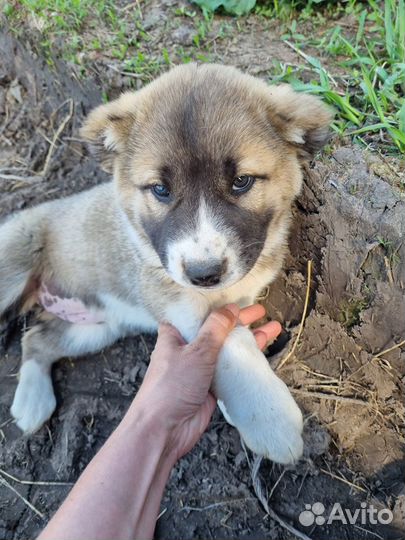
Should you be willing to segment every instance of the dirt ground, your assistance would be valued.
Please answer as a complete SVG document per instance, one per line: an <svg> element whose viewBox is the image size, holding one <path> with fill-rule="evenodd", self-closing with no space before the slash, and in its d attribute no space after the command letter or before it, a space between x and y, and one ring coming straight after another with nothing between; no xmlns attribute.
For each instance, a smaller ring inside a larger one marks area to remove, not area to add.
<svg viewBox="0 0 405 540"><path fill-rule="evenodd" d="M282 322L287 331L269 353L269 360L275 369L294 343L303 311L307 278L307 260L313 260L310 298L304 329L295 354L279 370L305 413L305 456L296 466L284 467L263 460L254 484L252 477L253 456L245 454L236 431L217 412L206 434L194 450L175 467L166 491L156 533L156 538L208 538L291 539L299 537L275 519L275 515L314 540L403 539L405 534L404 391L405 375L405 351L399 348L377 356L405 338L405 203L403 162L355 147L348 141L334 141L321 158L307 169L304 190L294 210L295 219L290 241L290 253L283 274L262 296L270 316ZM0 330L0 537L6 539L34 538L57 508L75 480L118 423L142 381L155 338L147 335L125 339L96 355L77 360L63 359L53 370L58 407L49 424L33 436L24 438L11 420L9 410L14 393L20 353L19 334L30 321L22 320ZM78 137L78 129L85 114L102 100L103 90L112 96L130 84L129 78L95 64L94 77L82 81L61 61L51 71L33 49L29 38L21 45L3 29L0 33L0 216L87 188L106 180ZM213 58L258 75L268 74L274 58L297 63L300 59L268 30L264 31L252 17L236 38L217 44ZM326 517L336 502L353 512L363 504L392 510L394 518L390 525L332 523L305 527L298 519L301 512L318 501L324 505ZM170 34L163 22L168 4L151 3L143 16L149 17L156 46L174 49L180 43L187 44L187 20ZM257 495L259 482L272 514L266 512Z"/></svg>

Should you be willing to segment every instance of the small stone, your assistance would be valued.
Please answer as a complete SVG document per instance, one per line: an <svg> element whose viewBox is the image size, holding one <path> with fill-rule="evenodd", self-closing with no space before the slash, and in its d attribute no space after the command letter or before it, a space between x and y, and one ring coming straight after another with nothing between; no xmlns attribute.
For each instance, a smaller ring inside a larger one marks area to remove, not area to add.
<svg viewBox="0 0 405 540"><path fill-rule="evenodd" d="M193 43L193 38L194 32L192 28L186 25L182 25L177 28L177 29L173 31L172 36L173 41L176 43L183 45L192 45Z"/></svg>

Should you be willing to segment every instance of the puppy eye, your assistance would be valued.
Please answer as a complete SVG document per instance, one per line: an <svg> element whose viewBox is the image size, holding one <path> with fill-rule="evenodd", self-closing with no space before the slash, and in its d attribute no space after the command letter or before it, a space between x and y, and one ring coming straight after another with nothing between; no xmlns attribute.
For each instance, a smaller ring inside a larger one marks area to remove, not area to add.
<svg viewBox="0 0 405 540"><path fill-rule="evenodd" d="M232 186L232 188L233 194L238 195L245 193L250 190L254 183L256 179L256 178L250 175L243 175L234 179Z"/></svg>
<svg viewBox="0 0 405 540"><path fill-rule="evenodd" d="M170 202L171 198L171 193L169 189L165 186L160 184L156 184L150 187L152 192L158 200L165 203Z"/></svg>

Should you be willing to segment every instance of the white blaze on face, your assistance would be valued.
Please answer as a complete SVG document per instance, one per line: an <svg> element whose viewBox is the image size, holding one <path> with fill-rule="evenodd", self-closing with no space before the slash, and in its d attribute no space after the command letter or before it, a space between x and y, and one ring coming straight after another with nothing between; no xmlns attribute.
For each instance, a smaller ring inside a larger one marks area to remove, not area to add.
<svg viewBox="0 0 405 540"><path fill-rule="evenodd" d="M226 226L221 216L215 215L202 198L198 210L198 215L195 226L186 231L183 236L169 243L167 249L168 272L175 281L182 285L193 286L185 270L192 266L198 266L205 267L210 264L223 265L224 271L217 286L221 288L239 280L244 274L239 262L239 246L234 232Z"/></svg>

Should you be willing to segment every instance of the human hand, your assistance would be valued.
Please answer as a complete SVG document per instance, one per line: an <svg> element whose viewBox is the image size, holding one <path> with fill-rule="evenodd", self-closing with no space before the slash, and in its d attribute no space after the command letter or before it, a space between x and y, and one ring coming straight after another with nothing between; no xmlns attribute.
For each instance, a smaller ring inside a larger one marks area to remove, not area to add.
<svg viewBox="0 0 405 540"><path fill-rule="evenodd" d="M187 344L174 326L166 323L160 325L157 342L143 383L134 402L138 404L143 401L145 409L156 416L168 431L169 436L167 448L175 461L192 449L207 427L216 405L216 400L209 390L212 382L219 352L229 334L237 324L248 325L263 317L266 310L260 305L253 305L240 310L234 303L212 312L202 326L195 340ZM262 349L279 335L282 326L277 322L273 321L253 330L258 347Z"/></svg>

